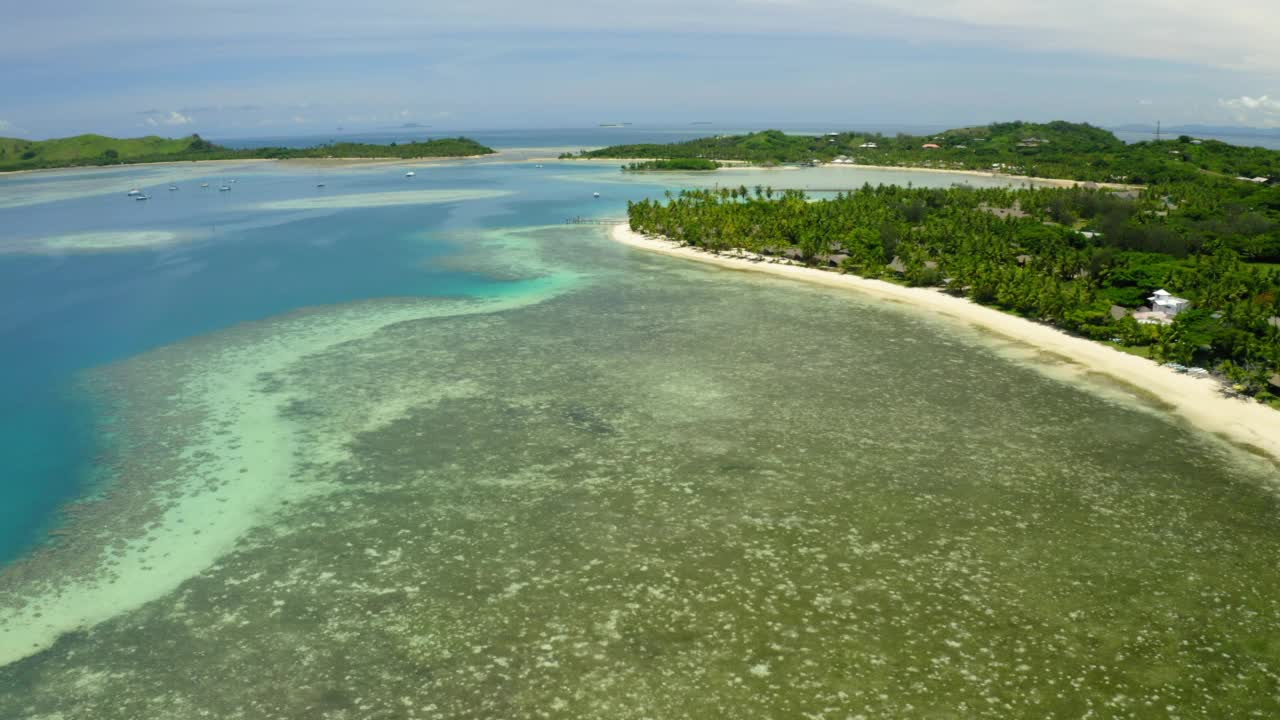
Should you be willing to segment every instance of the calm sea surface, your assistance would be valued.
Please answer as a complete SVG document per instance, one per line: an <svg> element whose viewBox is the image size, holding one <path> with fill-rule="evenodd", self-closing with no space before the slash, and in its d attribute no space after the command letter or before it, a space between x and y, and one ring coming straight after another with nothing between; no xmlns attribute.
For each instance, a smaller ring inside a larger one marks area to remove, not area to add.
<svg viewBox="0 0 1280 720"><path fill-rule="evenodd" d="M622 218L627 201L699 184L855 189L867 181L938 185L995 180L852 169L623 176L613 165L518 161L521 155L462 162L371 166L181 165L0 176L0 562L0 717L186 718L861 717L1273 717L1280 713L1280 529L1274 468L1174 422L1122 389L1065 382L1070 366L897 305L638 253L607 241L602 225L565 225L566 218ZM574 147L615 143L601 130L473 136L498 147Z"/></svg>

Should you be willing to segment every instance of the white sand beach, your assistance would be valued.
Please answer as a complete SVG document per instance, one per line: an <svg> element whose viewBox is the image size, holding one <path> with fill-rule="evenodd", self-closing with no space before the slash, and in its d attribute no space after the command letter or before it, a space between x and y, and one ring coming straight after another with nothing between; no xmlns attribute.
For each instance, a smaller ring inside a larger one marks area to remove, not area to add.
<svg viewBox="0 0 1280 720"><path fill-rule="evenodd" d="M960 175L1000 179L1012 183L1024 182L1042 186L1067 188L1086 185L1086 181L1056 178L1050 178L1016 175L978 170L937 168L913 166L892 166L853 164L824 163L820 167L827 168L904 172L903 171ZM1140 189L1144 186L1107 182L1096 182L1091 185L1104 189L1121 190Z"/></svg>
<svg viewBox="0 0 1280 720"><path fill-rule="evenodd" d="M739 270L750 270L830 287L840 288L896 302L904 303L1070 360L1085 372L1075 374L1084 380L1090 374L1137 388L1167 404L1169 411L1197 427L1280 462L1280 412L1253 401L1224 395L1220 382L1185 375L1147 360L1061 331L1050 326L1015 317L936 290L905 287L896 284L761 258L747 253L714 254L632 231L626 223L615 225L609 234L614 241L638 249Z"/></svg>

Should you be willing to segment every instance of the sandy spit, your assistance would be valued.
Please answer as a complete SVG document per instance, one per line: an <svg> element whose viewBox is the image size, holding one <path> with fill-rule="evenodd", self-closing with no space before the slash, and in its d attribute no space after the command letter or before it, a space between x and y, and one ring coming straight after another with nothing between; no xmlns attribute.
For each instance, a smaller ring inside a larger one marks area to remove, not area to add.
<svg viewBox="0 0 1280 720"><path fill-rule="evenodd" d="M614 226L609 234L612 240L637 249L739 270L751 270L825 286L845 289L888 300L902 302L1071 360L1089 373L1100 374L1156 396L1172 412L1194 426L1265 455L1280 463L1280 412L1251 400L1223 395L1223 386L1215 380L1188 376L1150 361L1083 338L1072 336L1050 326L1015 317L936 290L905 287L882 281L779 262L767 262L745 253L717 255L662 239L633 232L626 223Z"/></svg>
<svg viewBox="0 0 1280 720"><path fill-rule="evenodd" d="M936 168L912 166L894 166L824 163L823 168L842 168L867 170L925 172L998 178L1010 181L1028 182L1035 185L1067 188L1085 185L1087 181L1055 178L1048 178L1008 174L977 170ZM1093 184L1099 188L1119 190L1142 189L1144 186L1116 183L1098 182Z"/></svg>

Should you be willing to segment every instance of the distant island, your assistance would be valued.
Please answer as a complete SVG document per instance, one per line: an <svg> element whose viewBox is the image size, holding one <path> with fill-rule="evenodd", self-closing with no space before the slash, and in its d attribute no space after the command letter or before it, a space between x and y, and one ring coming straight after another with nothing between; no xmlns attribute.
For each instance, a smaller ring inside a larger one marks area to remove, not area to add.
<svg viewBox="0 0 1280 720"><path fill-rule="evenodd" d="M1085 125L1007 123L945 132L926 137L843 134L791 136L773 131L663 145L631 145L581 153L573 157L655 157L655 167L689 158L747 160L761 164L849 159L884 165L960 169L983 167L1029 175L1078 179L1074 186L1051 188L909 188L869 185L817 202L797 190L776 191L762 185L686 191L673 198L628 203L630 230L706 250L773 262L790 262L920 288L935 288L1195 373L1215 373L1240 393L1280 408L1280 182L1280 152L1182 136L1126 146L1106 131ZM1143 182L1147 187L1101 187L1091 180Z"/></svg>
<svg viewBox="0 0 1280 720"><path fill-rule="evenodd" d="M695 158L680 158L676 159L643 161L630 163L621 167L624 171L631 172L656 171L711 171L723 167L721 163L710 160Z"/></svg>
<svg viewBox="0 0 1280 720"><path fill-rule="evenodd" d="M1170 136L1169 141L1126 144L1109 131L1086 124L1062 122L1036 123L1011 122L948 130L924 136L902 134L888 136L877 133L835 132L818 135L790 135L777 130L703 138L671 144L634 144L563 154L562 158L672 159L685 158L744 161L760 165L826 163L977 171L1034 177L1137 184L1178 181L1189 182L1208 175L1252 178L1280 178L1280 154L1266 149L1242 147L1215 140L1202 140L1189 135Z"/></svg>
<svg viewBox="0 0 1280 720"><path fill-rule="evenodd" d="M1280 139L1280 128L1264 128L1244 126L1191 124L1185 125L1165 126L1159 129L1157 125L1142 124L1128 124L1113 128L1116 130L1137 133L1149 133L1153 135L1160 129L1164 135L1172 137L1182 134L1201 135L1214 135L1238 138Z"/></svg>
<svg viewBox="0 0 1280 720"><path fill-rule="evenodd" d="M335 159L388 158L410 159L475 156L493 154L494 150L465 137L383 145L346 142L325 144L304 148L267 147L242 149L227 148L203 139L198 135L181 138L166 138L155 136L122 139L90 134L66 138L35 141L12 138L0 138L0 172L53 168L187 161L264 159Z"/></svg>

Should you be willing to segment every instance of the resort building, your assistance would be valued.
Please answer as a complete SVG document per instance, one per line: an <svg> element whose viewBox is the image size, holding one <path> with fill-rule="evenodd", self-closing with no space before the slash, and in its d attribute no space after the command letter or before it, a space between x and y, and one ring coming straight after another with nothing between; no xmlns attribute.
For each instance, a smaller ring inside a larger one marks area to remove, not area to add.
<svg viewBox="0 0 1280 720"><path fill-rule="evenodd" d="M1149 309L1145 307L1134 313L1134 317L1139 323L1154 324L1171 324L1174 317L1184 310L1190 305L1188 300L1174 296L1165 290L1161 289L1148 298L1151 305Z"/></svg>

